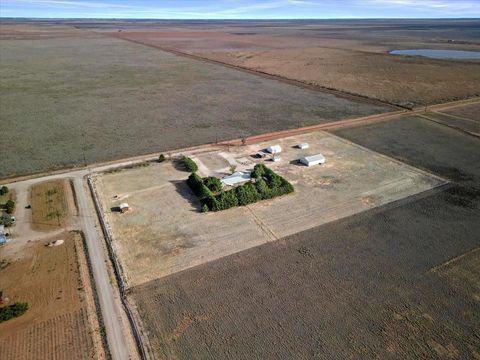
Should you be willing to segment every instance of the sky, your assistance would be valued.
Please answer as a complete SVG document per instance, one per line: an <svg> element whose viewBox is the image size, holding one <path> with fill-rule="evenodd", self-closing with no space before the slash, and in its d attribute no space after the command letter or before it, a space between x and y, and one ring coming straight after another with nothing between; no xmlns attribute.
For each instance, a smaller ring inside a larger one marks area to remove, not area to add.
<svg viewBox="0 0 480 360"><path fill-rule="evenodd" d="M351 18L457 18L468 17L480 18L480 0L460 0L456 1L436 0L155 0L11 0L0 0L0 17L68 18L116 18L201 19L306 19Z"/></svg>

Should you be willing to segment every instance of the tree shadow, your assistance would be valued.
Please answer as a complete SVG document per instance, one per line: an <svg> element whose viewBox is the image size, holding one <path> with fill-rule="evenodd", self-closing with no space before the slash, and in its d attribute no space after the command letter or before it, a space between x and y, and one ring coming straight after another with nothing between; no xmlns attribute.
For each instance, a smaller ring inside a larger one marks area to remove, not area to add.
<svg viewBox="0 0 480 360"><path fill-rule="evenodd" d="M202 207L202 204L198 197L196 196L190 188L185 180L173 180L171 181L170 181L174 186L176 190L192 207L191 211L200 212Z"/></svg>
<svg viewBox="0 0 480 360"><path fill-rule="evenodd" d="M181 159L172 159L171 161L172 165L175 169L179 171L188 172L184 163Z"/></svg>

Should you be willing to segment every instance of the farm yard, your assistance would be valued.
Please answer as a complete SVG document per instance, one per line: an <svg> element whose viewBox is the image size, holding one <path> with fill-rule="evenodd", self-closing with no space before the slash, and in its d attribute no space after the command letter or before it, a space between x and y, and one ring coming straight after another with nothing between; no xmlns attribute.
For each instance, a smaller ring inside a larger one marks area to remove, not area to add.
<svg viewBox="0 0 480 360"><path fill-rule="evenodd" d="M9 298L9 303L20 302L28 302L29 308L25 314L17 318L0 323L0 359L33 359L37 360L57 358L86 359L102 359L106 357L102 345L98 341L100 328L95 313L95 306L90 287L90 279L81 235L73 232L64 232L60 235L42 241L32 242L13 255L5 256L4 249L0 249L0 255L3 261L0 271L0 281L4 295ZM56 246L45 246L50 243L59 240L63 240L63 244Z"/></svg>
<svg viewBox="0 0 480 360"><path fill-rule="evenodd" d="M309 134L285 138L276 141L282 148L282 160L278 162L257 159L253 157L259 149L266 148L270 143L262 143L209 152L188 154L199 166L198 174L202 176L219 176L229 174L229 167L234 166L237 171L251 170L256 163L263 163L290 182L295 188L294 193L282 197L224 211L220 213L200 214L201 203L185 183L188 176L175 162L152 163L148 166L97 175L95 182L104 213L113 234L113 242L129 285L133 286L253 247L285 237L301 231L425 191L445 184L444 180L390 159L323 132ZM301 166L297 161L300 157L321 152L328 159L324 165L312 167ZM111 211L126 201L131 208L126 214ZM311 146L304 150L297 149L294 145L307 141Z"/></svg>
<svg viewBox="0 0 480 360"><path fill-rule="evenodd" d="M391 111L391 107L336 96L295 86L228 68L178 56L142 45L92 32L76 31L65 32L65 28L52 27L50 32L39 25L41 35L36 36L33 30L20 27L14 32L15 26L0 27L5 34L1 41L2 51L0 85L2 127L2 137L9 140L0 142L0 152L10 154L0 160L0 178L70 166L116 159L236 138L278 130Z"/></svg>
<svg viewBox="0 0 480 360"><path fill-rule="evenodd" d="M325 359L370 358L401 359L478 358L480 345L477 333L480 310L478 300L480 285L479 260L480 206L478 193L480 180L478 152L471 151L479 146L478 138L419 117L406 118L334 131L338 135L374 150L448 179L451 183L445 187L393 202L301 232L164 277L133 287L131 293L150 336L150 342L158 357L188 359L192 357L237 359L274 357L279 358L312 358Z"/></svg>

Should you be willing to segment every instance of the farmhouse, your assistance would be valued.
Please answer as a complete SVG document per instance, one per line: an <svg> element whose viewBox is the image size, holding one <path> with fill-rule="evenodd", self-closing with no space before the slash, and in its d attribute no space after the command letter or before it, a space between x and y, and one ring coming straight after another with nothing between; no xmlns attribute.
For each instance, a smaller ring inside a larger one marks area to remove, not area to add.
<svg viewBox="0 0 480 360"><path fill-rule="evenodd" d="M276 154L281 152L282 150L280 145L271 145L273 146L269 146L266 150L268 152L272 154Z"/></svg>
<svg viewBox="0 0 480 360"><path fill-rule="evenodd" d="M306 165L307 166L312 166L325 163L325 157L321 154L315 154L317 155L307 156L300 159L300 162Z"/></svg>
<svg viewBox="0 0 480 360"><path fill-rule="evenodd" d="M232 174L224 177L220 180L224 186L234 186L247 182L251 180L251 173L249 172L236 172Z"/></svg>

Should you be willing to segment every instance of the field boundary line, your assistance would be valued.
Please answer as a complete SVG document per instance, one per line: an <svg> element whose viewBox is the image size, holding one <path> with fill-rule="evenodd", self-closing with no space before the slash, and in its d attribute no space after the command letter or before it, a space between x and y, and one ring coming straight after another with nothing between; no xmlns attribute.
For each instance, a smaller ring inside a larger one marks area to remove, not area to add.
<svg viewBox="0 0 480 360"><path fill-rule="evenodd" d="M480 134L479 134L463 129L462 128L442 121L429 116L424 114L418 114L417 116L424 119L447 127L461 132L467 135L472 136L478 138L480 138ZM443 113L439 113L442 114L443 116Z"/></svg>
<svg viewBox="0 0 480 360"><path fill-rule="evenodd" d="M472 249L458 256L452 258L443 263L433 267L428 270L427 273L434 273L441 269L445 267L447 267L455 262L459 261L466 257L476 253L476 252L480 251L480 246L476 248Z"/></svg>
<svg viewBox="0 0 480 360"><path fill-rule="evenodd" d="M126 291L127 287L124 278L124 273L120 263L119 263L113 246L112 239L108 223L104 218L101 206L98 197L95 185L90 175L87 176L87 181L94 204L97 215L99 219L103 234L106 242L110 260L113 266L115 276L119 289L121 302L131 326L131 327L141 359L146 360L154 359L153 353L147 338L142 336L143 332L141 329L143 329L139 324L139 320L130 308L126 295L127 295Z"/></svg>

